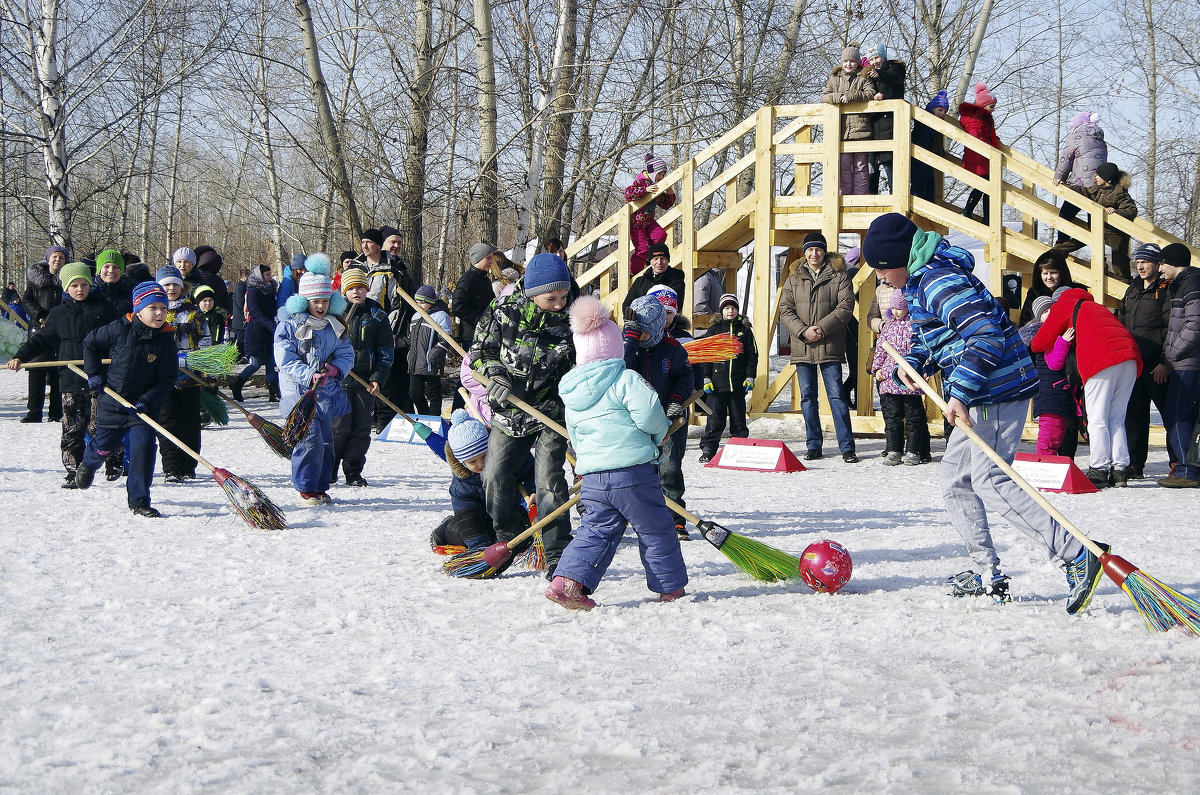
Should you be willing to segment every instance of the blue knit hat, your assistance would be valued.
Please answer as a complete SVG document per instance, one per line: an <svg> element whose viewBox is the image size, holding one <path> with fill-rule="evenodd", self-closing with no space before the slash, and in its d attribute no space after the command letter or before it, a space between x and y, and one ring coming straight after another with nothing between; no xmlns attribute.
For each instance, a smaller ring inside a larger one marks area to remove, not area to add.
<svg viewBox="0 0 1200 795"><path fill-rule="evenodd" d="M887 53L885 45L879 44L872 44L863 52L863 56L869 58L877 56L887 61Z"/></svg>
<svg viewBox="0 0 1200 795"><path fill-rule="evenodd" d="M1136 250L1131 258L1134 262L1141 260L1149 262L1158 263L1162 263L1162 252L1159 246L1153 243L1144 243Z"/></svg>
<svg viewBox="0 0 1200 795"><path fill-rule="evenodd" d="M871 222L861 247L862 255L870 266L876 269L888 269L907 268L913 240L918 230L917 226L905 216L898 213L888 213L879 216Z"/></svg>
<svg viewBox="0 0 1200 795"><path fill-rule="evenodd" d="M542 253L534 256L528 263L524 276L523 284L524 294L529 297L560 290L568 290L570 286L570 274L564 261L556 255L548 253Z"/></svg>
<svg viewBox="0 0 1200 795"><path fill-rule="evenodd" d="M175 284L183 288L184 284L182 275L178 268L172 265L168 265L159 269L156 273L155 279L157 283L163 286L170 284Z"/></svg>
<svg viewBox="0 0 1200 795"><path fill-rule="evenodd" d="M451 419L453 424L448 433L448 442L452 453L461 463L488 451L489 430L481 421L475 419L464 409L458 409L452 415Z"/></svg>
<svg viewBox="0 0 1200 795"><path fill-rule="evenodd" d="M414 294L414 298L419 302L423 302L431 304L435 303L438 299L437 291L430 285L424 284L418 288Z"/></svg>
<svg viewBox="0 0 1200 795"><path fill-rule="evenodd" d="M182 260L187 260L194 266L197 262L197 256L194 251L194 250L188 247L181 247L172 254L171 261L173 263Z"/></svg>
<svg viewBox="0 0 1200 795"><path fill-rule="evenodd" d="M631 303L631 308L635 314L642 331L650 335L648 339L639 342L639 347L648 348L658 344L663 339L666 317L665 307L653 296L642 296Z"/></svg>
<svg viewBox="0 0 1200 795"><path fill-rule="evenodd" d="M143 309L156 303L168 304L166 293L158 282L148 281L137 284L132 292L132 308L134 313L138 313Z"/></svg>
<svg viewBox="0 0 1200 795"><path fill-rule="evenodd" d="M948 95L946 90L943 89L938 91L930 101L925 105L925 110L931 112L938 108L949 109Z"/></svg>

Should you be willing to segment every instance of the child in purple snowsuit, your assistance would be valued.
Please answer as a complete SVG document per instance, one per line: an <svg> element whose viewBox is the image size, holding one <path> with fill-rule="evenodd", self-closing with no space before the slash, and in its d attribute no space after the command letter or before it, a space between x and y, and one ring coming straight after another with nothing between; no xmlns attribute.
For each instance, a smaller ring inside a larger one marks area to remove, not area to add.
<svg viewBox="0 0 1200 795"><path fill-rule="evenodd" d="M570 311L577 365L561 379L559 390L565 405L565 421L577 456L576 472L582 476L581 500L586 509L580 528L563 553L545 597L570 609L591 609L596 603L588 597L597 587L612 560L627 525L632 523L638 536L639 550L650 590L659 594L659 601L672 601L684 595L687 574L672 517L665 504L661 482L655 463L669 424L657 393L636 371L626 369L621 329L609 319L609 310L592 296L578 298Z"/></svg>
<svg viewBox="0 0 1200 795"><path fill-rule="evenodd" d="M890 466L901 464L916 465L931 462L930 437L920 389L907 389L892 377L897 366L882 345L877 345L871 371L875 376L880 397L881 408L885 421L886 452L883 464ZM892 294L879 337L887 341L902 355L908 355L912 345L912 324L909 316L907 301L902 291L896 289ZM907 427L907 454L903 454Z"/></svg>

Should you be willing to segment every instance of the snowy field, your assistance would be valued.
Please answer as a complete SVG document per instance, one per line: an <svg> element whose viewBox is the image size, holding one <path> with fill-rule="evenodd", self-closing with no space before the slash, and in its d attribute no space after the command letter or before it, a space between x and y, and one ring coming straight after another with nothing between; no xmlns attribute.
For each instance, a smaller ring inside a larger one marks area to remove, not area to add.
<svg viewBox="0 0 1200 795"><path fill-rule="evenodd" d="M1012 528L995 531L1016 597L1011 605L948 597L943 580L969 565L942 509L933 466L883 468L878 439L860 439L857 467L830 457L803 473L770 475L703 469L693 436L687 459L688 505L699 514L792 553L825 536L842 542L854 555L854 578L839 595L815 595L800 583L764 585L741 579L721 554L701 539L684 544L691 596L674 604L651 604L633 543L623 545L590 613L570 613L542 598L545 579L524 570L491 582L449 579L427 547L429 532L448 510L446 467L422 446L375 444L367 466L368 490L334 487L332 507L299 507L286 469L242 422L204 433L205 456L256 483L288 510L289 530L249 530L230 510L210 478L186 485L153 484L153 503L169 517L158 522L130 516L122 484L99 483L86 493L61 490L57 424L21 425L26 378L0 374L0 463L9 520L0 540L0 791L27 792L731 792L758 791L1195 792L1200 784L1200 639L1148 633L1127 597L1105 579L1085 616L1065 615L1065 576ZM1194 596L1200 593L1198 496L1138 482L1125 490L1051 498L1077 524L1148 572ZM758 420L751 430L803 446L800 424ZM1154 450L1149 471L1166 472L1164 451Z"/></svg>

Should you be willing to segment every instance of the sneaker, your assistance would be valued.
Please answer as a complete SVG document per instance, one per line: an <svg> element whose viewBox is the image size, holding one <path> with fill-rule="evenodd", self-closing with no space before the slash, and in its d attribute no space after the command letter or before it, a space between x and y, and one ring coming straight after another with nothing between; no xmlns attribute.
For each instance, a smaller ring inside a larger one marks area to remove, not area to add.
<svg viewBox="0 0 1200 795"><path fill-rule="evenodd" d="M184 476L180 474L174 473L164 475L164 483L179 484L184 482Z"/></svg>
<svg viewBox="0 0 1200 795"><path fill-rule="evenodd" d="M823 458L823 452L819 449L809 449L806 453L802 459L810 461L813 460L818 460Z"/></svg>
<svg viewBox="0 0 1200 795"><path fill-rule="evenodd" d="M1112 486L1117 487L1128 487L1128 467L1122 467L1114 466L1112 470Z"/></svg>
<svg viewBox="0 0 1200 795"><path fill-rule="evenodd" d="M313 492L301 492L300 497L301 501L310 505L318 505L322 504L322 497L321 493Z"/></svg>
<svg viewBox="0 0 1200 795"><path fill-rule="evenodd" d="M907 466L915 466L927 462L928 458L924 462L918 454L910 452L903 455L902 463Z"/></svg>
<svg viewBox="0 0 1200 795"><path fill-rule="evenodd" d="M1195 480L1172 475L1158 480L1157 482L1159 486L1170 488L1195 488L1200 487L1200 480Z"/></svg>
<svg viewBox="0 0 1200 795"><path fill-rule="evenodd" d="M711 460L711 456L707 453L702 453L698 460L700 464L704 464L709 462Z"/></svg>
<svg viewBox="0 0 1200 795"><path fill-rule="evenodd" d="M162 514L155 508L148 506L141 506L131 509L134 514L140 516L148 518L162 518Z"/></svg>
<svg viewBox="0 0 1200 795"><path fill-rule="evenodd" d="M999 604L1005 604L1011 602L1011 595L1009 589L1010 577L1007 575L999 575L992 580L989 592L995 602Z"/></svg>
<svg viewBox="0 0 1200 795"><path fill-rule="evenodd" d="M1102 489L1108 487L1111 483L1111 472L1109 468L1099 468L1089 467L1086 474L1089 480L1098 488Z"/></svg>
<svg viewBox="0 0 1200 795"><path fill-rule="evenodd" d="M122 465L118 462L113 462L111 465L106 461L105 470L105 479L110 482L115 481L121 477L124 473Z"/></svg>
<svg viewBox="0 0 1200 795"><path fill-rule="evenodd" d="M1126 476L1127 480L1139 480L1145 477L1143 467L1137 467L1131 466L1126 469Z"/></svg>
<svg viewBox="0 0 1200 795"><path fill-rule="evenodd" d="M1070 591L1066 608L1067 614L1077 614L1086 608L1103 571L1099 558L1093 554L1085 547L1075 560L1063 566ZM1106 553L1111 549L1109 545L1097 542L1099 547Z"/></svg>
<svg viewBox="0 0 1200 795"><path fill-rule="evenodd" d="M686 595L685 589L682 588L671 592L660 594L656 601L661 602L672 602L677 600Z"/></svg>
<svg viewBox="0 0 1200 795"><path fill-rule="evenodd" d="M685 525L683 522L676 522L674 525L675 530L680 541L689 541L690 537Z"/></svg>
<svg viewBox="0 0 1200 795"><path fill-rule="evenodd" d="M71 490L79 489L76 481L77 473L68 473L67 477L61 485L61 488Z"/></svg>
<svg viewBox="0 0 1200 795"><path fill-rule="evenodd" d="M583 593L583 588L580 583L560 576L555 576L545 592L545 597L570 610L590 610L596 606L596 602Z"/></svg>
<svg viewBox="0 0 1200 795"><path fill-rule="evenodd" d="M981 576L976 572L969 570L965 570L948 579L948 583L951 587L950 595L955 597L976 596L987 595L987 590L983 585Z"/></svg>
<svg viewBox="0 0 1200 795"><path fill-rule="evenodd" d="M75 481L77 489L86 490L91 486L94 480L95 470L81 463L77 468Z"/></svg>
<svg viewBox="0 0 1200 795"><path fill-rule="evenodd" d="M367 481L360 475L346 477L346 485L357 487L367 487L368 485Z"/></svg>
<svg viewBox="0 0 1200 795"><path fill-rule="evenodd" d="M850 451L843 454L843 461L848 464L855 464L859 462L859 459L854 451Z"/></svg>
<svg viewBox="0 0 1200 795"><path fill-rule="evenodd" d="M902 462L902 457L900 453L894 451L887 454L886 455L882 463L886 466L899 466Z"/></svg>
<svg viewBox="0 0 1200 795"><path fill-rule="evenodd" d="M331 504L332 500L328 493L324 492L318 492L317 496L319 500L319 504Z"/></svg>
<svg viewBox="0 0 1200 795"><path fill-rule="evenodd" d="M886 458L894 451L890 451L886 449L884 449L880 454L881 459L882 458Z"/></svg>

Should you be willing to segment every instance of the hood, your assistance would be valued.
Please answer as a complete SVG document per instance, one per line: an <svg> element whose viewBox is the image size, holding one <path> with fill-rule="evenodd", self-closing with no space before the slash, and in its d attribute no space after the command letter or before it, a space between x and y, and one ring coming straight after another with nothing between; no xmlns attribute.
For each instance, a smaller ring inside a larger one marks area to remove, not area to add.
<svg viewBox="0 0 1200 795"><path fill-rule="evenodd" d="M562 379L559 386L559 392L566 407L574 411L586 411L595 405L626 369L624 359L607 359L590 362L577 366L568 372Z"/></svg>
<svg viewBox="0 0 1200 795"><path fill-rule="evenodd" d="M40 289L46 289L55 286L58 282L57 276L50 274L49 269L48 262L43 261L29 264L26 268L26 278L29 283Z"/></svg>
<svg viewBox="0 0 1200 795"><path fill-rule="evenodd" d="M1100 141L1104 141L1104 133L1099 124L1091 122L1087 122L1072 129L1072 134L1076 136L1090 138Z"/></svg>
<svg viewBox="0 0 1200 795"><path fill-rule="evenodd" d="M984 106L969 102L964 102L959 105L958 112L959 116L963 116L988 117L992 115Z"/></svg>
<svg viewBox="0 0 1200 795"><path fill-rule="evenodd" d="M247 289L264 290L273 294L277 290L277 286L273 279L270 283L264 279L258 268L253 268L246 281Z"/></svg>
<svg viewBox="0 0 1200 795"><path fill-rule="evenodd" d="M1085 301L1089 301L1094 302L1094 297L1085 288L1070 288L1062 294L1056 302L1071 307L1072 313L1076 304Z"/></svg>

